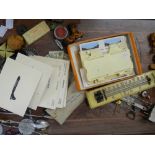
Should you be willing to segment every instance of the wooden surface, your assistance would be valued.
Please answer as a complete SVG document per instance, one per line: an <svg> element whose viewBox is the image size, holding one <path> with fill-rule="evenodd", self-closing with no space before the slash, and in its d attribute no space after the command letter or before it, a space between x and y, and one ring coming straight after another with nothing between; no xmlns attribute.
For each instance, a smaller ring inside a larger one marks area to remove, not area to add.
<svg viewBox="0 0 155 155"><path fill-rule="evenodd" d="M114 104L109 104L105 106L92 110L88 106L86 101L80 105L72 114L63 125L59 125L55 120L46 120L51 124L47 131L47 134L155 134L155 124L148 121L137 115L135 120L130 120L126 117L127 107L124 105L121 106L120 113L113 113L115 106ZM143 69L144 72L148 70L148 66L151 62L152 55L149 52L150 48L148 43L147 36L151 33L155 31L155 20L80 20L80 23L78 25L79 30L85 33L83 40L85 39L104 36L112 34L116 34L122 32L133 32L135 36L136 41L140 56ZM33 44L31 46L36 48L40 55L45 55L49 51L54 50L58 50L58 47L54 44L52 33L49 33ZM26 25L30 28L40 22L42 20L15 20L15 27L22 24ZM8 119L9 118L16 120L20 120L23 119L17 116L12 117L0 115L0 118ZM151 98L151 102L155 102L155 89L150 90ZM0 44L5 40L7 35L15 32L15 28L14 30L8 31L6 35L3 39L0 39ZM65 23L69 23L73 20L66 20ZM0 23L5 23L2 19ZM40 113L41 109L38 110ZM77 20L72 21L74 22Z"/></svg>

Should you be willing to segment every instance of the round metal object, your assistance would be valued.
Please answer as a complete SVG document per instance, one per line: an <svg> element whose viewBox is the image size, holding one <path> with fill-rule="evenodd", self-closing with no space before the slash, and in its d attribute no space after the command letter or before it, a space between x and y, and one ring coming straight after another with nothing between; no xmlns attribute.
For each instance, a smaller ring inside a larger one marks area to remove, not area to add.
<svg viewBox="0 0 155 155"><path fill-rule="evenodd" d="M144 97L145 98L149 96L148 92L147 91L143 91L141 94L143 98Z"/></svg>
<svg viewBox="0 0 155 155"><path fill-rule="evenodd" d="M0 135L4 134L3 133L3 128L1 124L0 126Z"/></svg>
<svg viewBox="0 0 155 155"><path fill-rule="evenodd" d="M20 133L24 135L31 135L35 130L33 121L29 119L23 119L19 124L18 128Z"/></svg>
<svg viewBox="0 0 155 155"><path fill-rule="evenodd" d="M135 112L131 111L130 111L126 113L127 118L131 120L135 120L136 114L135 116Z"/></svg>
<svg viewBox="0 0 155 155"><path fill-rule="evenodd" d="M34 127L37 129L44 130L49 127L49 123L47 121L43 120L38 120L34 123Z"/></svg>

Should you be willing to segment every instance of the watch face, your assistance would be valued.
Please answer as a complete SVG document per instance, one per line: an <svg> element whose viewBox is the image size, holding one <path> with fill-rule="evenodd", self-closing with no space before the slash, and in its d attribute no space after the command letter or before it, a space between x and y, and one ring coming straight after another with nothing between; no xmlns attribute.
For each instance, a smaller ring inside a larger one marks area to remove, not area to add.
<svg viewBox="0 0 155 155"><path fill-rule="evenodd" d="M19 124L18 128L20 133L24 135L31 135L34 131L35 130L33 121L29 119L23 119Z"/></svg>
<svg viewBox="0 0 155 155"><path fill-rule="evenodd" d="M0 126L0 135L4 134L3 133L3 128L1 124Z"/></svg>

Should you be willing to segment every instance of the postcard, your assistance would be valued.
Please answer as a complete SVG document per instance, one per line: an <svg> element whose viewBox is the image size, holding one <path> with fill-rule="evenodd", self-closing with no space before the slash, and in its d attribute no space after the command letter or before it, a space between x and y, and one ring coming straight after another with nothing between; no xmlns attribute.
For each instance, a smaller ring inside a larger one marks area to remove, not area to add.
<svg viewBox="0 0 155 155"><path fill-rule="evenodd" d="M99 42L98 41L94 41L92 42L91 42L80 44L80 51L83 51L92 49L99 48Z"/></svg>
<svg viewBox="0 0 155 155"><path fill-rule="evenodd" d="M114 37L100 40L94 41L89 42L80 44L80 52L85 51L96 49L102 50L100 51L106 53L107 51L108 46L112 44L121 43L119 42L124 42L126 41L126 37L124 36L117 36L119 37Z"/></svg>

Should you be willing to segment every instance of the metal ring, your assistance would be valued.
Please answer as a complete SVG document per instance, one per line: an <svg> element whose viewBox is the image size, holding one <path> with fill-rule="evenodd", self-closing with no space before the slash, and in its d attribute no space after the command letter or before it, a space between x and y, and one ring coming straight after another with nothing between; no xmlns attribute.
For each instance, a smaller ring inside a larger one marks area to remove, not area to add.
<svg viewBox="0 0 155 155"><path fill-rule="evenodd" d="M130 119L131 120L135 120L135 116L136 116L134 111L130 111L126 113L126 117Z"/></svg>

